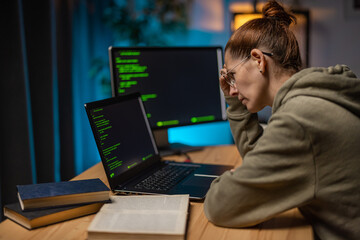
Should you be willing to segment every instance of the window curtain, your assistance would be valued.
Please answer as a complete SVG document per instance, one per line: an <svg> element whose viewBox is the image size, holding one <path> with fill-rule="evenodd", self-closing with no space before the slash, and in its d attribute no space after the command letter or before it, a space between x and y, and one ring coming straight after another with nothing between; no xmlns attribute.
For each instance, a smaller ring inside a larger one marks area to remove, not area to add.
<svg viewBox="0 0 360 240"><path fill-rule="evenodd" d="M42 0L32 1L14 0L14 1L1 1L2 12L1 17L2 32L1 41L2 50L1 59L1 125L1 168L0 172L1 200L1 210L3 205L17 201L17 194L16 185L68 180L75 175L72 118L73 114L72 103L71 64L71 12L69 1L53 0Z"/></svg>
<svg viewBox="0 0 360 240"><path fill-rule="evenodd" d="M1 58L1 102L2 107L1 116L1 136L3 140L1 145L0 194L1 210L3 205L17 201L17 195L16 185L69 180L95 164L100 160L87 118L84 107L84 103L97 100L111 96L110 75L107 61L108 57L107 50L112 41L112 32L105 27L102 18L103 13L110 1L86 0L41 0L33 1L16 0L12 1L0 1L2 11L1 18L2 33L1 40L2 51Z"/></svg>

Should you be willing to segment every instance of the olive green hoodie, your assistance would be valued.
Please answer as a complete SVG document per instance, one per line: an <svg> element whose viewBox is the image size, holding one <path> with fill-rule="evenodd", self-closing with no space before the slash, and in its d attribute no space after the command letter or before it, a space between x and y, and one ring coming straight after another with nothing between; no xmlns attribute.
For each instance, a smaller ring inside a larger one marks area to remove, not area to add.
<svg viewBox="0 0 360 240"><path fill-rule="evenodd" d="M297 206L306 219L312 224L316 238L325 239L360 239L360 80L344 64L327 68L309 68L295 74L283 84L276 95L272 108L272 115L265 130L259 125L256 114L249 113L236 97L226 97L228 104L228 117L235 142L243 159L243 164L233 172L228 171L213 181L204 203L204 211L209 220L215 224L228 227L242 227L254 225L270 218L277 214Z"/></svg>

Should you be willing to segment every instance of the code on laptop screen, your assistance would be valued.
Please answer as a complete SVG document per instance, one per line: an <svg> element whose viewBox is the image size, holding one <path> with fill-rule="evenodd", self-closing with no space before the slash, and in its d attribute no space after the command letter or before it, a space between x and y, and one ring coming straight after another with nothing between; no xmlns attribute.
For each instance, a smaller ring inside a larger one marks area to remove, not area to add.
<svg viewBox="0 0 360 240"><path fill-rule="evenodd" d="M89 118L93 124L93 128L97 143L102 155L104 167L106 167L110 178L116 177L148 159L156 154L156 150L155 144L149 134L150 128L144 118L145 116L141 104L139 104L140 98L135 98L123 102L119 102L97 108L91 109Z"/></svg>

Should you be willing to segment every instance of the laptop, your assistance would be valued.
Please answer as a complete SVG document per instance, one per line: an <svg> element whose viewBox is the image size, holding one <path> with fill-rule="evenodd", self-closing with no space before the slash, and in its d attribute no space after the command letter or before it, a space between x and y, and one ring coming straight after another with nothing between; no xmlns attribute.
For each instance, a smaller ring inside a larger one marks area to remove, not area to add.
<svg viewBox="0 0 360 240"><path fill-rule="evenodd" d="M85 106L86 111L102 162L111 190L116 194L189 194L191 200L203 200L213 180L224 172L233 168L232 166L208 164L186 163L164 160L161 159L154 137L152 133L141 97L139 93L109 98L103 100L86 103Z"/></svg>

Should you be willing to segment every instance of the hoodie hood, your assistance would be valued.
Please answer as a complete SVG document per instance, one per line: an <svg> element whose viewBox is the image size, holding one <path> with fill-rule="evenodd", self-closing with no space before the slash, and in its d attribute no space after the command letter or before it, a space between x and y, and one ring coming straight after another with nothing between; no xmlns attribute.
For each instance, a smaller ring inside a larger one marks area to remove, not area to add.
<svg viewBox="0 0 360 240"><path fill-rule="evenodd" d="M298 96L305 96L318 97L335 103L347 109L356 115L360 117L360 79L356 78L356 75L345 65L336 65L336 66L325 68L307 68L295 74L285 82L278 92L274 100L272 112L275 113L279 107L287 102L288 100Z"/></svg>

